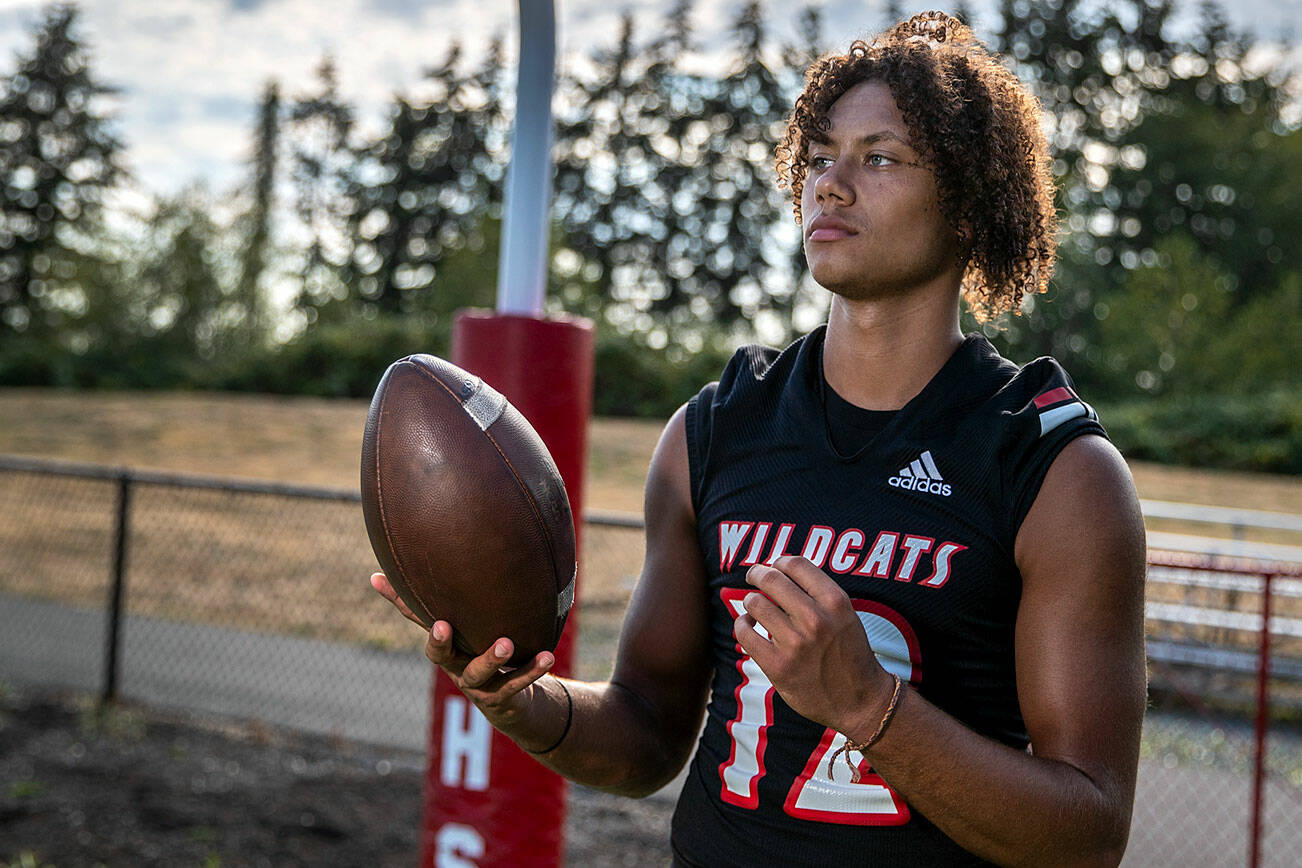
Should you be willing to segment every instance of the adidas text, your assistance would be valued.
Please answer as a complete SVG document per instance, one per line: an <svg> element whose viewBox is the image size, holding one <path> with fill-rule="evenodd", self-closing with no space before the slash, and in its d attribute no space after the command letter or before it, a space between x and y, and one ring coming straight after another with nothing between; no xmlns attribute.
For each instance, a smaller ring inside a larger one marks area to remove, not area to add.
<svg viewBox="0 0 1302 868"><path fill-rule="evenodd" d="M949 496L952 491L951 486L947 483L912 477L893 476L888 481L891 486L904 489Z"/></svg>

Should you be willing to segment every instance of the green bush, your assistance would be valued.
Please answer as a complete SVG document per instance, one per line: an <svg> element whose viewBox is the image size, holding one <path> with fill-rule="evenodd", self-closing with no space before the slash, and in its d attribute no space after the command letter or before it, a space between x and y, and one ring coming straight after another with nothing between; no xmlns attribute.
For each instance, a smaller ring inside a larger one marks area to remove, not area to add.
<svg viewBox="0 0 1302 868"><path fill-rule="evenodd" d="M248 354L226 369L216 371L208 387L228 390L327 397L371 397L384 371L391 362L406 355L423 352L447 356L450 328L430 327L414 317L381 317L370 319L358 317L346 324L329 324L316 326L285 345Z"/></svg>
<svg viewBox="0 0 1302 868"><path fill-rule="evenodd" d="M673 358L667 351L649 348L635 338L600 335L596 344L593 413L602 416L627 416L665 419L706 384L718 378L733 352L713 347L683 358Z"/></svg>
<svg viewBox="0 0 1302 868"><path fill-rule="evenodd" d="M227 365L214 365L203 378L202 388L282 394L369 398L388 364L405 355L423 351L450 358L451 325L440 320L431 324L412 317L357 318L346 324L321 324L282 346L249 353ZM666 418L709 381L717 379L732 351L712 348L686 357L646 346L639 338L599 333L595 353L594 413L598 415Z"/></svg>
<svg viewBox="0 0 1302 868"><path fill-rule="evenodd" d="M1302 473L1302 390L1281 388L1254 395L1206 395L1145 400L1099 408L1101 418L1115 444L1129 458L1199 468L1217 468L1294 474Z"/></svg>

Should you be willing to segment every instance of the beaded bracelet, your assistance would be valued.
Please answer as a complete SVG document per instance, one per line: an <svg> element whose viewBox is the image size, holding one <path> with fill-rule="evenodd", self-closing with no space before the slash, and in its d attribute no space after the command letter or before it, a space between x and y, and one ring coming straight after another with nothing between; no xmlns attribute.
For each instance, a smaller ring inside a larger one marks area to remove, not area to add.
<svg viewBox="0 0 1302 868"><path fill-rule="evenodd" d="M867 739L859 743L852 742L847 738L844 744L833 753L828 762L828 777L832 777L833 764L836 758L844 752L846 764L851 769L851 783L859 783L860 775L857 765L851 762L849 754L852 751L864 753L881 738L896 712L903 693L904 681L897 675L892 675L894 682L893 695L881 721L872 735Z"/></svg>
<svg viewBox="0 0 1302 868"><path fill-rule="evenodd" d="M559 737L550 747L540 750L523 749L528 753L536 756L546 754L558 748L567 736L572 724L573 714L573 704L572 697L563 680L556 679L558 684L562 687L567 699L567 717L565 725L562 732Z"/></svg>

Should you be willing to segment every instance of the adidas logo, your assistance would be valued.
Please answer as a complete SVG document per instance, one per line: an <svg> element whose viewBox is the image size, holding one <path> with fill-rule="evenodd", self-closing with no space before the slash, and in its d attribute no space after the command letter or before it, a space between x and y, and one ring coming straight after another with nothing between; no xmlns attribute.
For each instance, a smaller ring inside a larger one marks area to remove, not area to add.
<svg viewBox="0 0 1302 868"><path fill-rule="evenodd" d="M928 449L887 481L894 487L945 496L950 496L952 490L950 485L944 481L934 461L931 453Z"/></svg>

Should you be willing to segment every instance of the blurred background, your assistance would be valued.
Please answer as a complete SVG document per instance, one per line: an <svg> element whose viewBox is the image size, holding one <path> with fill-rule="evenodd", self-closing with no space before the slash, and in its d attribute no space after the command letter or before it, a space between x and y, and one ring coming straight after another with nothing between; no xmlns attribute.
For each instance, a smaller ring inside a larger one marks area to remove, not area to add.
<svg viewBox="0 0 1302 868"><path fill-rule="evenodd" d="M365 9L318 4L296 24L300 3L174 3L148 13L134 4L13 5L1 20L14 52L0 84L0 384L123 389L195 388L354 397L369 396L378 365L410 350L446 351L452 311L467 305L491 306L514 79L514 9L507 3L472 14L459 4L377 3ZM1302 344L1302 258L1298 247L1302 162L1293 3L1221 5L1147 1L1110 4L1023 0L954 8L1033 85L1046 108L1065 234L1052 290L986 331L1013 360L1054 353L1107 415L1112 434L1131 457L1280 472L1300 470L1295 349ZM779 344L819 322L827 299L808 279L786 196L773 185L772 154L809 59L916 10L903 4L831 4L794 10L760 3L676 3L605 10L563 5L550 303L599 323L597 414L665 416L718 370L736 343L757 339ZM418 36L396 36L399 23L419 27Z"/></svg>
<svg viewBox="0 0 1302 868"><path fill-rule="evenodd" d="M387 363L410 352L448 353L454 311L493 305L518 47L513 2L191 0L0 6L0 299L0 700L0 861L70 864L411 864L415 857L427 679L419 640L363 583L373 566L357 503L357 462L367 401ZM1144 502L1153 554L1148 609L1152 696L1130 864L1290 864L1302 845L1302 386L1297 359L1302 332L1302 100L1295 2L999 0L950 7L1013 66L1044 103L1064 233L1050 291L981 330L1012 360L1052 354L1065 364L1131 464ZM808 62L932 4L828 2L801 6L729 0L609 3L560 3L549 306L593 319L597 351L579 616L581 677L604 677L640 557L641 482L661 424L747 341L780 345L821 322L828 300L806 272L787 194L774 186L773 153ZM572 864L636 864L666 856L668 797L638 807L575 789L570 830ZM95 774L118 783L77 797Z"/></svg>

